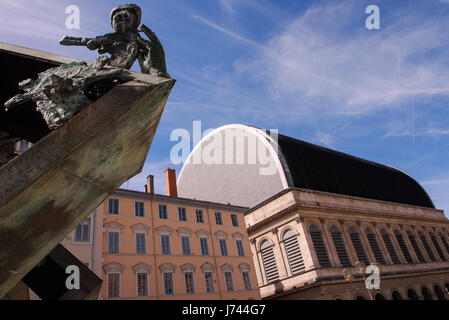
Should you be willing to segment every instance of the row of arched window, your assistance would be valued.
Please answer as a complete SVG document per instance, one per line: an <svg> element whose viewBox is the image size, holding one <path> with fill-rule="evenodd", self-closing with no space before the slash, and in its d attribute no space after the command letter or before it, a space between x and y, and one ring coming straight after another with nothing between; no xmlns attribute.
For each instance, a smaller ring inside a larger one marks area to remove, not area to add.
<svg viewBox="0 0 449 320"><path fill-rule="evenodd" d="M391 291L391 300L418 300L422 299L427 300L434 300L434 296L438 300L447 300L444 291L449 292L449 283L446 283L443 290L439 285L433 285L433 293L427 286L423 286L420 291L422 298L418 295L414 288L409 288L406 292L408 297L404 297L399 291L395 290ZM378 292L372 297L376 300L387 300L382 292ZM366 300L366 297L363 295L357 295L354 300ZM336 296L336 300L340 300L342 299Z"/></svg>
<svg viewBox="0 0 449 320"><path fill-rule="evenodd" d="M389 232L384 228L380 229L381 240L385 246L387 252L383 252L380 246L376 235L371 228L367 227L364 229L368 246L376 262L380 264L387 264L386 254L388 253L393 264L400 264L401 262L396 251L393 241L396 241L406 263L420 263L433 262L437 261L435 253L430 246L424 231L418 231L418 237L429 259L426 259L418 243L417 237L409 230L406 231L406 235L416 256L419 261L414 261L403 233L397 229L393 229L393 237L391 237ZM309 226L310 236L315 250L319 265L322 267L331 267L331 263L324 242L322 232L315 224ZM352 266L346 249L348 247L345 243L343 234L334 224L330 228L331 237L340 263L343 267ZM369 261L368 255L360 234L355 227L351 226L347 229L349 235L349 239L355 251L357 260L362 262L367 265L375 261ZM449 257L449 245L446 236L442 232L434 233L429 231L428 235L434 247L439 258L443 261L448 261L448 260L437 238L438 235Z"/></svg>
<svg viewBox="0 0 449 320"><path fill-rule="evenodd" d="M383 264L387 264L386 256L388 254L393 264L402 264L393 241L395 241L403 256L406 263L415 263L410 252L404 236L398 229L393 229L393 237L391 237L389 232L384 228L380 228L380 240L369 226L364 229L367 243L377 263ZM298 241L296 232L291 228L287 228L282 235L282 240L291 274L294 275L303 272L305 268L301 251ZM418 238L410 230L406 230L406 235L417 258L419 263L433 262L437 261L436 256L430 246L424 231L418 231ZM276 258L273 248L273 244L269 239L265 239L260 242L259 247L266 278L268 283L279 279L279 275ZM333 267L327 250L321 230L314 224L309 225L309 232L320 267ZM330 228L330 235L341 266L346 267L353 265L347 251L348 246L340 229L333 224ZM366 249L360 234L354 226L349 226L347 230L349 235L348 238L354 248L357 260L363 262L368 266L371 262L367 254ZM443 251L438 241L437 234L449 257L449 245L446 237L442 232L434 233L429 231L428 235L439 257L443 262L448 260ZM424 255L418 242L419 240L427 255L428 260ZM387 251L382 250L379 242L381 240Z"/></svg>
<svg viewBox="0 0 449 320"><path fill-rule="evenodd" d="M297 274L301 272L305 269L304 263L301 251L299 245L297 237L297 233L292 229L288 229L283 232L282 237L282 241L284 244L285 251L290 269L292 274ZM276 259L275 255L273 251L273 245L271 241L266 239L261 242L260 246L260 250L263 264L265 272L267 282L271 282L279 279L279 276Z"/></svg>

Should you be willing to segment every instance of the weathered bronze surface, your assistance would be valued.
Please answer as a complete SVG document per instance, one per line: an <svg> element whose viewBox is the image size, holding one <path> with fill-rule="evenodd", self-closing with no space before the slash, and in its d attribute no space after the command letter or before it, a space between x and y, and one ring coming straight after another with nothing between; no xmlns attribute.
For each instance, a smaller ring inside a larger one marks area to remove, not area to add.
<svg viewBox="0 0 449 320"><path fill-rule="evenodd" d="M91 50L97 50L101 54L108 53L111 55L106 64L115 67L130 69L137 58L142 71L140 72L169 78L166 68L165 55L164 49L155 33L150 29L144 25L140 26L140 31L138 28L141 18L141 9L135 4L121 5L113 8L110 15L111 23L114 32L93 38L82 38L66 36L60 40L60 45L66 45L85 46ZM150 39L146 40L139 35L139 31L143 33Z"/></svg>
<svg viewBox="0 0 449 320"><path fill-rule="evenodd" d="M15 95L4 104L6 110L10 109L32 99L36 104L36 110L40 112L51 130L57 129L92 101L98 98L116 85L130 80L123 71L131 68L137 58L143 73L170 78L166 71L165 56L164 50L156 35L147 27L143 25L139 31L145 33L150 40L143 39L138 33L137 29L140 23L141 9L135 4L116 6L111 13L111 24L115 32L94 38L78 38L66 36L59 41L61 45L77 45L86 46L92 50L97 50L101 54L109 52L110 56L100 56L94 62L89 64L83 61L79 62L73 62L49 69L41 73L35 81L29 78L20 82L18 87L26 93ZM9 154L4 150L0 150L3 158L7 158ZM4 163L7 159L0 159Z"/></svg>
<svg viewBox="0 0 449 320"><path fill-rule="evenodd" d="M61 128L50 133L24 153L0 168L0 185L2 189L0 196L0 297L7 293L19 281L82 221L111 193L125 181L141 171L174 80L159 78L153 79L149 76L148 83L132 81L117 86L104 96L89 105Z"/></svg>

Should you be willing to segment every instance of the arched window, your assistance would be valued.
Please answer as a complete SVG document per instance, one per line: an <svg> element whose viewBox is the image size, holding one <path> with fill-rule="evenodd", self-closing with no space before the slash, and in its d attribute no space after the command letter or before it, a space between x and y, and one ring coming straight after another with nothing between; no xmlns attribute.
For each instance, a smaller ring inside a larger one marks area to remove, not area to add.
<svg viewBox="0 0 449 320"><path fill-rule="evenodd" d="M384 296L380 293L377 293L375 296L375 300L386 300Z"/></svg>
<svg viewBox="0 0 449 320"><path fill-rule="evenodd" d="M409 288L407 292L409 300L419 300L419 298L416 292L414 291L416 290L410 289Z"/></svg>
<svg viewBox="0 0 449 320"><path fill-rule="evenodd" d="M289 264L290 268L292 274L296 274L300 272L304 271L305 268L300 248L297 239L297 234L291 229L289 229L284 232L283 237L284 244Z"/></svg>
<svg viewBox="0 0 449 320"><path fill-rule="evenodd" d="M386 264L382 253L378 245L375 235L371 230L370 228L366 228L366 235L372 251L377 262L381 264Z"/></svg>
<svg viewBox="0 0 449 320"><path fill-rule="evenodd" d="M340 231L337 227L333 226L330 229L331 234L337 254L339 258L340 262L341 265L345 267L350 266L351 266L351 263L349 258L347 254L346 247L344 242Z"/></svg>
<svg viewBox="0 0 449 320"><path fill-rule="evenodd" d="M418 234L429 258L433 263L434 261L435 263L436 259L434 255L433 252L430 247L428 242L427 239L422 231L418 231L420 232Z"/></svg>
<svg viewBox="0 0 449 320"><path fill-rule="evenodd" d="M446 298L445 298L443 290L437 285L434 286L434 291L437 296L438 300L446 300Z"/></svg>
<svg viewBox="0 0 449 320"><path fill-rule="evenodd" d="M403 300L401 294L397 291L393 291L392 296L392 300Z"/></svg>
<svg viewBox="0 0 449 320"><path fill-rule="evenodd" d="M356 300L367 300L362 296L360 295L356 297Z"/></svg>
<svg viewBox="0 0 449 320"><path fill-rule="evenodd" d="M423 287L421 291L422 291L422 294L424 298L424 300L433 300L432 295L430 291L430 290L425 287Z"/></svg>
<svg viewBox="0 0 449 320"><path fill-rule="evenodd" d="M389 234L385 229L382 229L381 232L382 238L387 249L392 260L393 264L400 264L400 261L397 255L394 247Z"/></svg>
<svg viewBox="0 0 449 320"><path fill-rule="evenodd" d="M439 232L439 236L445 248L447 253L449 254L449 244L446 238L443 233Z"/></svg>
<svg viewBox="0 0 449 320"><path fill-rule="evenodd" d="M350 235L351 240L357 255L358 259L363 262L368 266L369 262L362 244L361 241L360 236L356 229L354 227L350 227L348 230Z"/></svg>
<svg viewBox="0 0 449 320"><path fill-rule="evenodd" d="M407 235L419 261L422 263L425 263L426 261L419 247L415 237L412 233L412 232L408 230L407 233Z"/></svg>
<svg viewBox="0 0 449 320"><path fill-rule="evenodd" d="M438 254L442 261L447 261L447 259L444 254L440 245L437 240L436 235L435 237L434 233L430 232L429 235L433 244L436 249Z"/></svg>
<svg viewBox="0 0 449 320"><path fill-rule="evenodd" d="M319 263L321 267L331 267L331 265L326 248L324 244L321 232L315 225L311 225L309 228L310 235L312 239L313 245L318 259L318 263Z"/></svg>
<svg viewBox="0 0 449 320"><path fill-rule="evenodd" d="M265 272L267 280L267 282L271 282L277 280L279 277L276 261L273 250L273 246L271 242L268 240L264 240L261 244L260 248L261 250L261 254Z"/></svg>
<svg viewBox="0 0 449 320"><path fill-rule="evenodd" d="M414 262L410 254L402 235L398 230L394 230L394 233L400 248L403 254L405 259L408 263L412 263Z"/></svg>

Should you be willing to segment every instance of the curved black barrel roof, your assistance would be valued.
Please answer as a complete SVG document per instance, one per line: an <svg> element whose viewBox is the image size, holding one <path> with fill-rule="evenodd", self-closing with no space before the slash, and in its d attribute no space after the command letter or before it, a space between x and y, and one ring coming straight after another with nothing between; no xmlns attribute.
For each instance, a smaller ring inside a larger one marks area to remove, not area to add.
<svg viewBox="0 0 449 320"><path fill-rule="evenodd" d="M287 177L288 183L291 187L295 187L340 194L412 205L431 208L435 208L430 198L420 184L406 174L394 168L383 165L329 149L279 134L278 140L281 162Z"/></svg>

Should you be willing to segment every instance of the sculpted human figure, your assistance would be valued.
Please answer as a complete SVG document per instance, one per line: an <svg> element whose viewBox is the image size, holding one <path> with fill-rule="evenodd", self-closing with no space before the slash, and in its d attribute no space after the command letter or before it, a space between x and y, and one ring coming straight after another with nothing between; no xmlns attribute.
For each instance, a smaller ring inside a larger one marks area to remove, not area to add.
<svg viewBox="0 0 449 320"><path fill-rule="evenodd" d="M165 55L164 50L157 36L146 25L140 25L141 30L137 30L141 20L141 8L134 4L127 4L118 6L113 8L110 15L111 25L115 32L92 38L81 38L66 36L60 40L60 45L70 45L85 46L91 50L97 50L101 54L108 53L111 55L106 65L127 69L131 68L134 62L138 59L141 70L141 72L165 77L169 77L166 70ZM146 40L139 35L139 32L143 32L150 40Z"/></svg>
<svg viewBox="0 0 449 320"><path fill-rule="evenodd" d="M40 112L50 129L57 129L87 105L100 97L116 85L130 80L131 75L128 71L137 59L142 73L170 78L166 70L165 55L164 50L157 36L147 27L142 24L138 30L141 19L141 9L135 4L119 5L113 8L110 15L110 21L114 32L92 38L83 38L64 36L60 41L60 45L68 45L85 46L92 50L97 50L101 54L110 54L109 58L105 55L99 56L93 63L81 62L73 62L49 69L39 74L37 79L26 79L19 83L19 88L24 91L5 102L4 107L8 110L32 99L36 104L36 110ZM142 37L139 32L147 36L148 40Z"/></svg>

